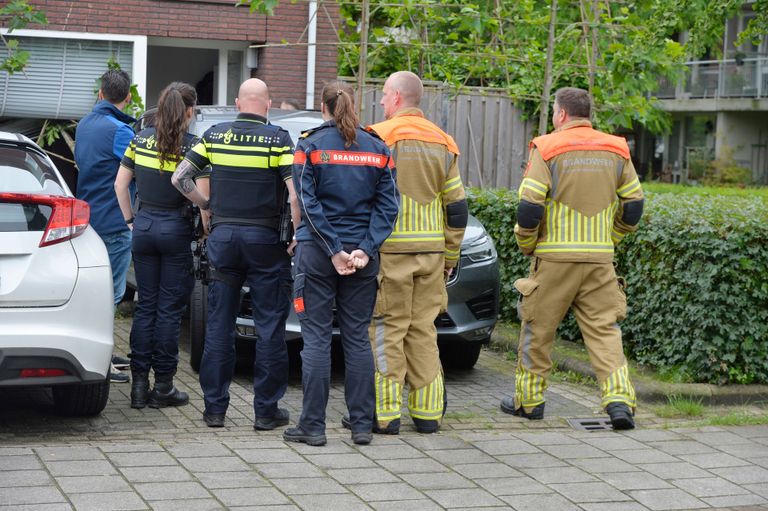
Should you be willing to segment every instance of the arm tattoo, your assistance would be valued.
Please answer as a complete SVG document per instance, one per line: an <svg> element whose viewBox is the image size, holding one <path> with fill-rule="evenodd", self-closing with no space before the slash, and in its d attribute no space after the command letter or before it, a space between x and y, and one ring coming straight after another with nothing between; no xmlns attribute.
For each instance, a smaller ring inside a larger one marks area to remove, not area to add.
<svg viewBox="0 0 768 511"><path fill-rule="evenodd" d="M178 166L173 176L172 181L174 185L182 194L201 208L205 210L209 207L209 203L208 198L203 195L197 187L194 181L196 170L194 166L187 160L183 160Z"/></svg>

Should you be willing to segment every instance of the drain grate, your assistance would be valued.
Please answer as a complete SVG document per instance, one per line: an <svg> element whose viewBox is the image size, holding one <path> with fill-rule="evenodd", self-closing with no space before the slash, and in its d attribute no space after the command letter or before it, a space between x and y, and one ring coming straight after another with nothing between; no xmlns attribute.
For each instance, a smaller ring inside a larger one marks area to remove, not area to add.
<svg viewBox="0 0 768 511"><path fill-rule="evenodd" d="M567 419L568 423L574 428L578 430L589 431L598 431L611 430L613 429L609 418L605 417L601 417L597 418L581 418Z"/></svg>

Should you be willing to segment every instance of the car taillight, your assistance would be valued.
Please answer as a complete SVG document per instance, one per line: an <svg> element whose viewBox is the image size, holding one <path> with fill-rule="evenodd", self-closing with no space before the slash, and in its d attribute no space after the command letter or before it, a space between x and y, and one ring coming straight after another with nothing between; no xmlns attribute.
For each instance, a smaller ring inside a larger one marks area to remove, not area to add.
<svg viewBox="0 0 768 511"><path fill-rule="evenodd" d="M26 368L20 370L19 376L22 378L38 378L51 377L66 376L70 374L67 370L55 368Z"/></svg>
<svg viewBox="0 0 768 511"><path fill-rule="evenodd" d="M84 201L69 197L18 193L0 193L0 202L49 206L52 210L39 246L42 247L62 242L76 237L84 232L89 223L90 213L89 205Z"/></svg>

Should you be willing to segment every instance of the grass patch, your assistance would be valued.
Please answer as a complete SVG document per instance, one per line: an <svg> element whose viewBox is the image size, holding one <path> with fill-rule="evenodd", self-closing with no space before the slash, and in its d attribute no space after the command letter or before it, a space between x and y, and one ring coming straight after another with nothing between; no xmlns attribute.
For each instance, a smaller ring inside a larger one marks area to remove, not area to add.
<svg viewBox="0 0 768 511"><path fill-rule="evenodd" d="M706 425L721 426L732 426L755 425L759 425L768 424L768 414L758 414L760 415L749 414L743 411L733 411L722 415L709 418L705 421Z"/></svg>
<svg viewBox="0 0 768 511"><path fill-rule="evenodd" d="M444 418L448 419L459 420L465 420L478 418L480 416L476 413L472 412L453 412L447 411Z"/></svg>
<svg viewBox="0 0 768 511"><path fill-rule="evenodd" d="M597 383L592 377L569 370L559 370L556 366L550 376L550 381L564 382L581 385L593 385Z"/></svg>
<svg viewBox="0 0 768 511"><path fill-rule="evenodd" d="M702 399L692 399L676 396L669 396L667 404L659 405L652 407L655 414L664 418L670 418L701 417L704 415L705 407L702 403Z"/></svg>

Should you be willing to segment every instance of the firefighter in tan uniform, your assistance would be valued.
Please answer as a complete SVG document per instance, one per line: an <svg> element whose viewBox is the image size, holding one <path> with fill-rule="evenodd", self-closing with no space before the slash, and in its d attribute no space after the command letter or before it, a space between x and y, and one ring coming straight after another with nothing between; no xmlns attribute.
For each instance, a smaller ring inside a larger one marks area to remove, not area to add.
<svg viewBox="0 0 768 511"><path fill-rule="evenodd" d="M614 429L630 429L634 428L635 391L629 379L627 362L623 353L621 331L618 323L627 315L623 280L616 277L613 264L614 247L629 232L636 230L643 211L643 194L625 139L595 131L590 124L591 102L587 90L564 87L556 92L553 119L555 132L532 140L528 167L519 190L519 202L515 232L517 244L525 255L533 255L529 277L517 280L514 285L519 292L518 312L522 322L518 353L514 398L504 398L500 404L503 412L531 419L542 419L544 414L544 394L552 365L550 356L556 330L569 308L573 309L598 380L602 396L601 404L609 415Z"/></svg>
<svg viewBox="0 0 768 511"><path fill-rule="evenodd" d="M369 332L375 359L376 413L374 432L397 435L400 426L402 389L406 382L409 386L407 409L417 429L420 433L433 433L438 430L444 411L444 385L434 320L447 305L446 280L458 263L460 245L467 222L468 212L464 191L457 165L459 151L453 139L425 118L419 107L423 91L422 81L415 74L403 71L392 74L385 82L381 102L387 120L370 126L389 146L398 169L398 185L401 195L400 210L392 233L380 249L380 286L373 320Z"/></svg>

